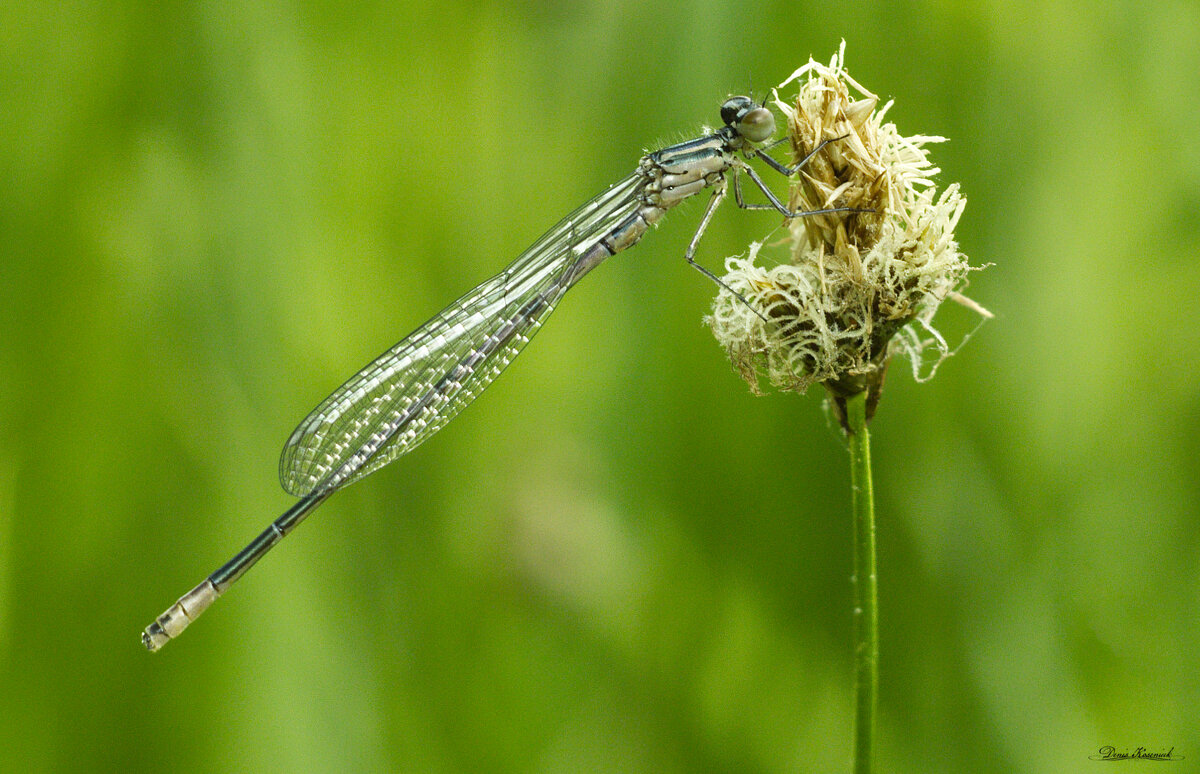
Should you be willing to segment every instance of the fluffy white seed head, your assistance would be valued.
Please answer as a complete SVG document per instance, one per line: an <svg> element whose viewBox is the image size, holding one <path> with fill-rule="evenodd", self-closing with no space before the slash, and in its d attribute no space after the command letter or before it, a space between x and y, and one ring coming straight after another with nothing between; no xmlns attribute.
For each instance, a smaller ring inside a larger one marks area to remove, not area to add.
<svg viewBox="0 0 1200 774"><path fill-rule="evenodd" d="M971 269L953 234L966 202L956 183L938 192L926 145L944 140L938 136L902 136L893 124L883 122L891 103L878 107L879 100L844 72L844 44L828 66L810 60L778 88L799 80L799 94L793 102L775 101L786 117L795 162L804 158L823 141L830 140L801 170L788 202L793 209L813 210L844 206L870 212L843 212L796 218L789 222L791 239L788 255L776 246L752 245L748 255L727 259L723 281L747 300L749 305L722 289L707 321L740 373L757 393L761 374L778 388L799 391L821 382L837 396L871 389L877 394L890 351L904 348L919 368L925 349L933 348L939 360L950 351L930 323L939 305L963 286Z"/></svg>

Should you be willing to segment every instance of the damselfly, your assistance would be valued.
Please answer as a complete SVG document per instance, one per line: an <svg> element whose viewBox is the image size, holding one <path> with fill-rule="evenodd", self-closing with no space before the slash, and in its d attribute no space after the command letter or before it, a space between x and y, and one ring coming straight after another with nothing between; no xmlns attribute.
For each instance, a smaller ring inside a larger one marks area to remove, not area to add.
<svg viewBox="0 0 1200 774"><path fill-rule="evenodd" d="M141 635L146 648L154 652L176 636L308 514L338 489L362 478L415 448L445 425L493 381L527 343L569 288L604 260L632 246L672 208L707 188L713 191L685 254L687 262L721 285L720 279L694 261L697 246L715 211L727 195L727 173L732 176L736 203L744 209L773 209L788 218L850 210L839 208L802 212L788 209L746 162L756 158L785 176L793 176L831 137L790 168L764 152L783 140L763 146L776 131L773 113L747 96L736 96L721 106L722 127L705 135L643 156L636 170L559 222L497 275L471 290L357 373L312 411L286 442L279 467L283 489L300 499L250 544L159 616ZM766 196L769 205L744 202L740 181L743 174Z"/></svg>

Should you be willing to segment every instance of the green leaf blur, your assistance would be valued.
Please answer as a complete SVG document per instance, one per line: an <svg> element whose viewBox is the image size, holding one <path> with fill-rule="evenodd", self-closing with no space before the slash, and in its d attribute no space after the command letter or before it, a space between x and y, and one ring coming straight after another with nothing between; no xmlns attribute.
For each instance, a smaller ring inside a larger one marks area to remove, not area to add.
<svg viewBox="0 0 1200 774"><path fill-rule="evenodd" d="M904 132L947 135L932 157L970 201L956 234L972 262L997 264L974 278L968 294L999 315L923 386L896 361L872 428L879 532L882 672L878 762L888 772L1091 772L1101 744L1200 757L1200 367L1200 141L1200 8L1194 2L838 3L445 2L433 3L6 3L0 6L0 772L845 772L852 733L851 529L846 451L818 395L751 397L701 322L716 288L682 261L701 209L695 202L573 289L525 355L460 418L407 458L336 496L175 643L152 657L138 643L139 630L291 504L275 479L281 442L308 410L365 362L507 262L564 214L633 168L641 151L692 135L731 93L761 92L846 39L850 75L896 104L889 116ZM698 258L713 269L779 224L776 215L724 207L707 233ZM975 323L970 313L947 303L940 322L955 342Z"/></svg>

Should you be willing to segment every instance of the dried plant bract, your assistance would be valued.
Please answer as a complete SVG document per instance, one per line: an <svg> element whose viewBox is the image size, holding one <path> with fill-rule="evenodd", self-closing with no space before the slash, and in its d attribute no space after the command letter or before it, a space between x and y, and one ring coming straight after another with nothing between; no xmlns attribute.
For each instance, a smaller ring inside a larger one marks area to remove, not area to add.
<svg viewBox="0 0 1200 774"><path fill-rule="evenodd" d="M868 389L871 405L877 400L889 356L895 348L907 351L919 379L926 353L932 350L934 365L950 353L947 344L930 324L939 304L964 286L970 269L952 233L966 203L956 183L939 192L925 146L945 139L932 136L903 136L885 117L892 103L879 106L879 98L854 81L844 70L844 43L828 66L810 60L776 89L776 104L785 115L794 164L818 149L796 175L789 202L794 211L849 207L854 210L789 219L791 254L764 261L770 248L752 244L748 256L728 259L723 281L749 303L722 289L707 321L744 380L758 393L762 374L779 389L803 391L816 382L825 385L836 399ZM779 91L798 81L799 94L791 103L779 100Z"/></svg>

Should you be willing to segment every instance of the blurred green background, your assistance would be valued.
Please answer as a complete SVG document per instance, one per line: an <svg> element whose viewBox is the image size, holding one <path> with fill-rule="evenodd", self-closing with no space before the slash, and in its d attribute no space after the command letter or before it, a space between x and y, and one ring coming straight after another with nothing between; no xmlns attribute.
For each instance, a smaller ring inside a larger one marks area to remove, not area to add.
<svg viewBox="0 0 1200 774"><path fill-rule="evenodd" d="M1200 462L1200 339L1194 313L1200 286L1200 5L1189 2L540 3L4 3L0 16L0 771L845 772L852 734L851 532L846 454L818 395L751 397L701 323L715 289L681 258L701 210L695 202L579 285L512 369L443 433L397 464L336 496L181 639L154 657L140 647L139 630L291 504L276 482L276 455L295 423L347 376L469 287L493 273L567 211L631 170L642 150L681 139L714 120L723 97L776 84L812 56L827 62L844 36L850 74L896 104L890 115L905 132L948 135L933 158L970 199L957 236L974 263L997 264L974 278L969 294L999 315L923 386L896 362L874 426L882 607L881 761L889 772L1084 772L1098 746L1176 748L1184 772L1200 762ZM699 255L714 270L779 221L728 207L719 212ZM953 341L974 323L952 304L941 315Z"/></svg>

